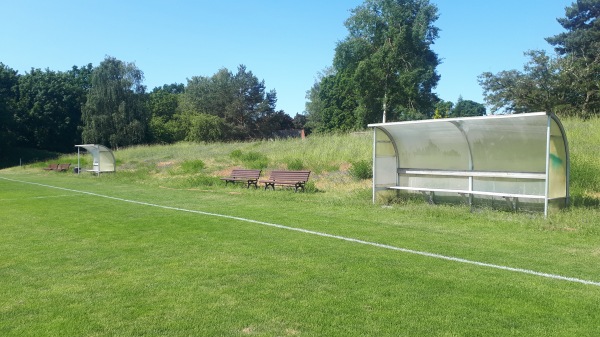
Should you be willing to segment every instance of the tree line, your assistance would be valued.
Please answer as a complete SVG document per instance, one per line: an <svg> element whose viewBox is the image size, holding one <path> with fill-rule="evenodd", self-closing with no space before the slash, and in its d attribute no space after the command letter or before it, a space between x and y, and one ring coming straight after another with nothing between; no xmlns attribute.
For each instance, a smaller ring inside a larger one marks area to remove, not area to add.
<svg viewBox="0 0 600 337"><path fill-rule="evenodd" d="M553 47L557 55L550 55L542 50L531 50L524 53L530 59L524 66L522 71L514 70L502 71L496 74L485 72L479 78L479 82L484 90L484 97L492 112L519 113L533 111L551 111L559 115L566 115L587 118L600 115L600 21L600 0L577 0L565 9L565 17L556 19L566 31L545 39Z"/></svg>
<svg viewBox="0 0 600 337"><path fill-rule="evenodd" d="M195 76L188 80L187 85L175 83L156 88L148 93L143 83L144 73L133 64L108 56L95 68L91 64L66 71L59 71L34 69L22 75L0 62L0 141L3 147L18 146L61 152L72 151L75 144L84 143L99 143L115 148L131 145L153 143L171 143L179 141L222 141L251 139L271 137L274 131L304 127L305 119L300 114L293 119L281 110L276 110L277 95L275 90L267 91L264 83L244 66L240 65L235 73L226 69L221 69L211 77Z"/></svg>
<svg viewBox="0 0 600 337"><path fill-rule="evenodd" d="M190 141L204 142L253 139L269 137L277 130L299 128L320 132L330 132L359 130L374 122L486 115L486 107L480 103L459 98L456 104L441 99L433 92L440 78L436 69L441 60L431 48L440 31L434 24L438 17L438 8L427 0L367 0L355 8L345 23L349 35L337 44L332 65L326 69L308 91L305 112L292 118L283 111L276 109L277 95L275 90L267 90L265 83L241 64L235 71L221 69L211 76L193 76L184 84L166 84L149 92L143 84L144 73L133 64L108 56L95 68L90 64L64 71L34 69L22 75L0 62L0 147L21 146L63 152L71 151L76 143L99 143L115 148L138 144ZM491 113L517 113L535 111L552 111L558 114L591 117L600 113L600 23L596 20L600 14L600 0L578 0L565 9L566 16L557 20L566 32L545 39L555 48L556 55L552 56L543 51L527 51L530 59L522 71L510 70L496 74L484 73L478 77Z"/></svg>
<svg viewBox="0 0 600 337"><path fill-rule="evenodd" d="M309 126L318 131L349 130L363 129L370 123L430 118L439 118L487 115L485 105L459 97L457 104L442 100L432 91L436 86L440 77L436 70L440 62L437 54L430 47L438 37L439 30L434 24L438 17L437 7L426 0L365 0L363 4L354 9L345 24L350 34L337 44L332 66L323 71L307 94L306 112ZM600 112L600 21L600 0L577 0L565 9L566 17L556 19L566 32L545 39L554 47L556 55L552 56L543 51L526 51L530 59L523 71L509 70L494 74L486 72L477 77L483 90L485 102L491 113L518 113L540 111L550 111L560 115L586 117L597 116Z"/></svg>

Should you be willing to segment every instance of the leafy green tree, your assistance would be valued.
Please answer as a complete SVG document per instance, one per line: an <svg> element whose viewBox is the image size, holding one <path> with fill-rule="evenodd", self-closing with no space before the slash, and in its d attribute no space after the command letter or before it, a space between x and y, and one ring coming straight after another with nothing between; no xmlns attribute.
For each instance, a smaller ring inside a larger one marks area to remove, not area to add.
<svg viewBox="0 0 600 337"><path fill-rule="evenodd" d="M570 55L581 58L591 62L600 62L597 57L600 53L600 23L597 21L600 16L600 1L596 0L577 0L565 9L566 17L556 19L566 31L545 40L555 47L555 50L562 55Z"/></svg>
<svg viewBox="0 0 600 337"><path fill-rule="evenodd" d="M91 86L86 103L83 110L83 127L82 138L85 143L94 143L107 144L114 148L124 146L144 143L147 138L147 133L150 115L146 102L145 87L142 83L144 74L132 63L126 63L108 55L93 72L91 78Z"/></svg>
<svg viewBox="0 0 600 337"><path fill-rule="evenodd" d="M557 20L566 31L545 40L555 47L555 51L563 57L561 65L561 81L564 87L571 86L570 93L566 96L570 99L565 103L570 105L584 117L600 114L600 23L598 19L600 15L600 0L578 0L565 9L566 16Z"/></svg>
<svg viewBox="0 0 600 337"><path fill-rule="evenodd" d="M297 130L304 129L306 134L309 134L311 130L310 129L307 125L307 118L305 114L301 114L297 113L292 120L292 128Z"/></svg>
<svg viewBox="0 0 600 337"><path fill-rule="evenodd" d="M86 65L81 67L73 66L70 70L66 72L72 91L72 97L68 97L76 101L73 107L73 121L76 121L77 129L73 131L77 132L76 133L73 139L74 144L70 144L68 151L71 151L73 145L82 143L82 138L81 134L82 130L82 120L83 108L86 103L88 94L91 87L91 78L94 68L90 62ZM66 98L65 101L69 101Z"/></svg>
<svg viewBox="0 0 600 337"><path fill-rule="evenodd" d="M247 71L245 66L239 65L237 73L233 76L234 94L234 100L228 107L226 111L226 121L249 131L250 134L256 130L254 124L261 115L272 113L274 111L277 98L275 90L266 94L264 81L260 81L255 77L251 71Z"/></svg>
<svg viewBox="0 0 600 337"><path fill-rule="evenodd" d="M182 120L182 119L180 114L175 114L172 119L164 116L152 116L149 123L149 141L155 143L168 144L184 140L188 131L190 124L190 119Z"/></svg>
<svg viewBox="0 0 600 337"><path fill-rule="evenodd" d="M435 111L433 117L434 118L446 118L449 116L453 106L453 103L449 101L439 100L435 105ZM461 99L460 97L459 100Z"/></svg>
<svg viewBox="0 0 600 337"><path fill-rule="evenodd" d="M444 114L437 108L436 108L434 112L433 119L438 119L445 118L448 116Z"/></svg>
<svg viewBox="0 0 600 337"><path fill-rule="evenodd" d="M180 113L181 121L190 121L195 116L201 114L213 115L221 118L229 131L223 135L229 139L243 139L266 136L261 132L265 131L257 126L259 121L275 113L277 97L275 90L266 93L264 81L259 81L255 75L241 64L235 74L226 69L220 69L217 73L210 77L195 76L189 79L183 97L182 108Z"/></svg>
<svg viewBox="0 0 600 337"><path fill-rule="evenodd" d="M168 85L166 84L161 87L156 87L149 95L149 101L150 111L153 117L158 116L172 118L177 110L179 104L179 100L178 96L182 94L185 90L185 86L182 84L173 83Z"/></svg>
<svg viewBox="0 0 600 337"><path fill-rule="evenodd" d="M200 113L214 115L225 119L225 111L228 105L233 99L233 92L232 73L228 70L223 68L210 77L198 76L194 76L188 80L183 97L183 107L186 112L200 114Z"/></svg>
<svg viewBox="0 0 600 337"><path fill-rule="evenodd" d="M272 137L273 133L280 130L289 130L294 128L293 119L283 111L281 110L276 112L271 112L264 114L257 120L256 125L258 133L262 138L267 138Z"/></svg>
<svg viewBox="0 0 600 337"><path fill-rule="evenodd" d="M319 96L319 100L323 105L320 125L317 126L316 131L318 132L339 130L346 131L357 129L357 123L356 114L359 107L357 100L356 93L350 79L352 78L348 78L345 73L340 73L323 78L320 87Z"/></svg>
<svg viewBox="0 0 600 337"><path fill-rule="evenodd" d="M597 20L600 15L600 0L579 0L566 8L566 17L557 20L567 31L545 40L555 47L558 57L550 57L543 51L528 51L529 60L525 65L523 71L511 70L494 74L487 72L479 76L479 83L483 88L486 102L492 106L492 112L501 111L511 113L517 113L535 111L551 111L558 114L588 117L600 113L600 52L600 24Z"/></svg>
<svg viewBox="0 0 600 337"><path fill-rule="evenodd" d="M223 119L217 116L205 114L198 114L190 117L190 126L187 133L186 140L194 142L216 142L226 138L226 127Z"/></svg>
<svg viewBox="0 0 600 337"><path fill-rule="evenodd" d="M319 89L322 107L322 129L355 129L364 128L368 123L392 120L402 120L426 117L427 112L432 111L437 98L432 91L440 78L435 69L439 63L437 56L430 47L438 36L438 28L432 25L438 17L437 8L426 0L366 0L363 4L352 10L352 15L345 23L350 35L337 45L333 62L334 74L323 78Z"/></svg>
<svg viewBox="0 0 600 337"><path fill-rule="evenodd" d="M465 117L482 116L486 116L486 109L484 105L480 103L475 102L471 100L464 100L460 96L458 100L452 111L451 109L450 117Z"/></svg>
<svg viewBox="0 0 600 337"><path fill-rule="evenodd" d="M75 144L80 142L79 131L81 116L81 106L85 102L91 65L81 68L74 67L69 72L57 72L47 69L43 71L39 69L34 69L19 78L19 108L15 114L15 120L20 139L22 145L40 149L63 152L72 151Z"/></svg>
<svg viewBox="0 0 600 337"><path fill-rule="evenodd" d="M495 113L499 111L510 113L518 113L527 112L529 109L525 102L520 102L519 97L526 97L519 92L524 89L528 91L528 88L518 87L517 84L521 82L524 75L516 70L510 70L508 71L502 71L496 74L489 72L482 73L478 78L479 83L482 87L484 91L484 98L488 105L492 107L492 112Z"/></svg>
<svg viewBox="0 0 600 337"><path fill-rule="evenodd" d="M19 77L18 72L0 62L0 150L4 150L16 142L16 136L14 133L14 120L13 116L16 112L17 108L18 92L18 81Z"/></svg>
<svg viewBox="0 0 600 337"><path fill-rule="evenodd" d="M320 96L321 88L321 83L325 77L332 75L333 68L330 67L319 73L312 87L306 91L306 96L305 111L306 121L305 126L310 129L318 132L323 130L324 122L324 104L321 100Z"/></svg>
<svg viewBox="0 0 600 337"><path fill-rule="evenodd" d="M560 60L551 58L543 51L529 51L524 54L531 59L524 67L522 72L516 70L502 71L497 74L486 72L479 76L479 82L484 90L484 96L486 101L491 107L492 112L519 113L537 111L555 111L564 103L565 95L559 82Z"/></svg>
<svg viewBox="0 0 600 337"><path fill-rule="evenodd" d="M179 131L179 124L176 117L176 112L178 111L182 95L185 89L184 84L166 84L161 87L154 88L149 95L149 106L151 117L149 128L150 136L150 141L158 143L172 143L176 141L183 140L183 137Z"/></svg>

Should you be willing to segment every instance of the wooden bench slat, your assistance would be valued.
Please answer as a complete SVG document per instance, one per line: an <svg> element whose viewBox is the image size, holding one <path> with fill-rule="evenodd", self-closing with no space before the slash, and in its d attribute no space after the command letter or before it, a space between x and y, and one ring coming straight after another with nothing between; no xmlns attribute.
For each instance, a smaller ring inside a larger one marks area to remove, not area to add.
<svg viewBox="0 0 600 337"><path fill-rule="evenodd" d="M308 180L311 171L287 171L275 170L271 172L269 178L267 179L260 180L260 183L265 183L265 191L269 186L275 189L275 185L294 186L296 191L300 189L304 190L305 184Z"/></svg>
<svg viewBox="0 0 600 337"><path fill-rule="evenodd" d="M253 184L257 189L257 184L262 170L242 169L233 169L229 177L222 177L221 180L224 180L227 184L230 182L234 183L237 182L246 182L248 189Z"/></svg>
<svg viewBox="0 0 600 337"><path fill-rule="evenodd" d="M49 166L42 169L47 170L57 170L59 165L60 164L49 164Z"/></svg>
<svg viewBox="0 0 600 337"><path fill-rule="evenodd" d="M58 166L56 170L59 171L67 171L70 167L71 164L69 163L64 163L62 164L58 164Z"/></svg>

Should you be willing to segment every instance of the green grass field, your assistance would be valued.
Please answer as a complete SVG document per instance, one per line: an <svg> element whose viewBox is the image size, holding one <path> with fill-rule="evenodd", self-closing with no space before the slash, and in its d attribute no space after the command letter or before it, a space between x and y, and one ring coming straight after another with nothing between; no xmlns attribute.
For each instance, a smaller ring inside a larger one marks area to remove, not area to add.
<svg viewBox="0 0 600 337"><path fill-rule="evenodd" d="M372 205L369 181L354 181L347 172L354 161L370 158L370 135L345 135L308 139L314 143L295 141L139 147L117 151L119 170L115 175L94 176L42 171L43 162L0 170L0 336L597 336L600 331L600 227L598 161L598 120L565 122L572 152L572 207L544 219L540 214L480 210L473 212L462 206L431 206L419 199L409 199L393 205ZM285 190L268 191L226 186L217 177L232 166L249 166L265 160L269 167L301 166L314 171L313 184L306 194ZM56 159L74 163L72 155ZM330 150L320 151L319 141Z"/></svg>

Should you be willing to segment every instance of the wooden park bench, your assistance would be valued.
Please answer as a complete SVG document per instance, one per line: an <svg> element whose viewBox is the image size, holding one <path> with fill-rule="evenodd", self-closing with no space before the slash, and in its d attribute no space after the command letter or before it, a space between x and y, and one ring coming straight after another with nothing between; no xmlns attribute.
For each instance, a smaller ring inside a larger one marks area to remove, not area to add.
<svg viewBox="0 0 600 337"><path fill-rule="evenodd" d="M242 169L233 169L230 176L221 178L223 180L226 182L226 186L230 182L234 183L238 182L242 182L246 183L248 189L253 184L257 189L257 184L262 170Z"/></svg>
<svg viewBox="0 0 600 337"><path fill-rule="evenodd" d="M66 163L62 164L58 164L57 171L61 171L61 172L69 170L71 164L69 163Z"/></svg>
<svg viewBox="0 0 600 337"><path fill-rule="evenodd" d="M49 164L49 166L42 169L47 170L57 170L59 165L60 164Z"/></svg>
<svg viewBox="0 0 600 337"><path fill-rule="evenodd" d="M275 185L285 186L289 186L294 187L296 192L301 188L304 192L305 184L308 180L311 171L289 171L275 170L270 173L269 179L260 180L260 184L265 183L265 190L270 186L275 190Z"/></svg>

